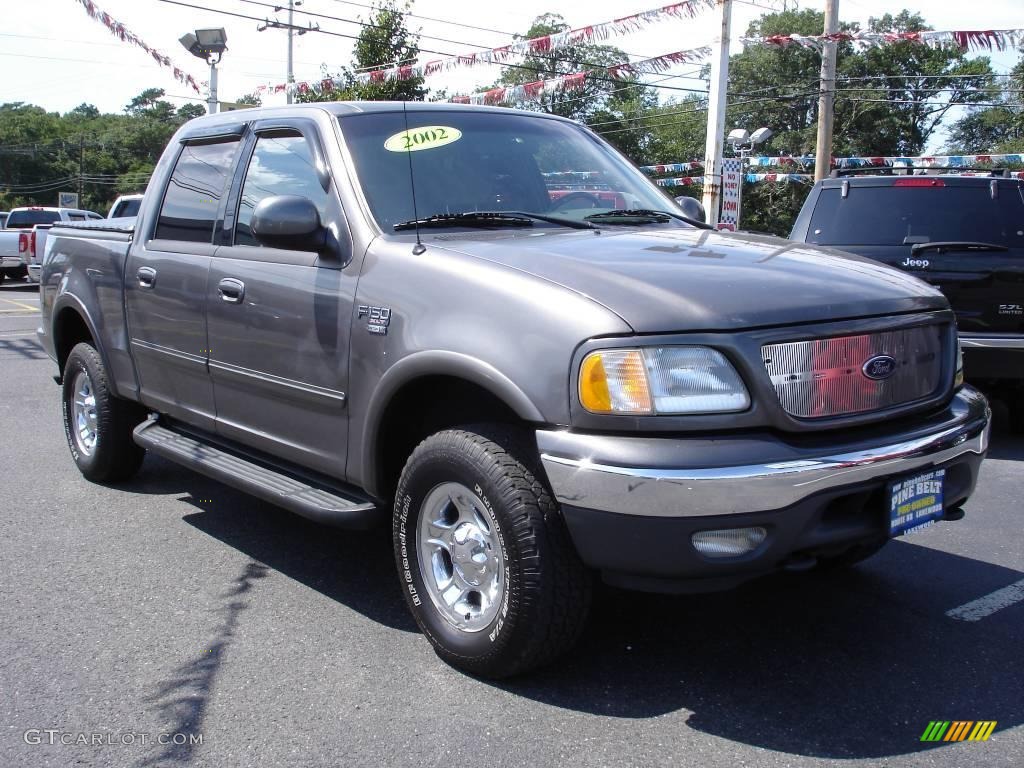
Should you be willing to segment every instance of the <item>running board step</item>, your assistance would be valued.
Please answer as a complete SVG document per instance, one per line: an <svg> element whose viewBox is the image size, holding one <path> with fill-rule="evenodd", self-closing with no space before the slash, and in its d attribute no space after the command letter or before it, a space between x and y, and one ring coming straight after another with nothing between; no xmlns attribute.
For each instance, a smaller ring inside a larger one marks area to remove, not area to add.
<svg viewBox="0 0 1024 768"><path fill-rule="evenodd" d="M133 440L141 447L171 461L182 465L218 481L320 523L350 529L367 529L379 524L383 513L373 502L334 488L328 490L299 477L274 470L191 435L180 433L151 418L134 429Z"/></svg>

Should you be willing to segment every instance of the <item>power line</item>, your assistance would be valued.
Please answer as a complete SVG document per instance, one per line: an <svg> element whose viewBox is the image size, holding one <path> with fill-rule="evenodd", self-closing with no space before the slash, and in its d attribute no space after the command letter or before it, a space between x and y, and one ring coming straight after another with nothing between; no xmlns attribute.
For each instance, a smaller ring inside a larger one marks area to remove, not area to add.
<svg viewBox="0 0 1024 768"><path fill-rule="evenodd" d="M160 2L264 23L267 20L250 15L183 2L182 0L156 0ZM612 65L595 65L573 59L537 54L529 54L534 57L554 61L568 63L578 67L582 64L605 69ZM558 75L563 74L554 69L540 70L535 67L518 64L506 63L495 63L496 66L525 70L533 72ZM322 28L311 31L347 39L358 40L360 37ZM655 85L650 87L683 92L691 92L702 93L704 90L665 85ZM460 54L417 47L419 51L446 57L456 57ZM590 78L594 80L612 82L621 82L613 78ZM349 20L317 14L324 17L344 22ZM362 22L350 22L365 26L378 27L380 25L368 25ZM487 48L466 43L460 43L472 47ZM245 2L256 2L256 0L241 0ZM389 66L387 63L376 66ZM298 8L295 12L301 12Z"/></svg>

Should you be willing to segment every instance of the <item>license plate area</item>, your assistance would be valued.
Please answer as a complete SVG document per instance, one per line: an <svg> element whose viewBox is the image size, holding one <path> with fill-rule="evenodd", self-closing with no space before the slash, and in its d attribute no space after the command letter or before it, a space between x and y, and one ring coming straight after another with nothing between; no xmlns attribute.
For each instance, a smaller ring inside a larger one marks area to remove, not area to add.
<svg viewBox="0 0 1024 768"><path fill-rule="evenodd" d="M889 483L889 536L897 536L918 531L932 523L943 515L943 499L945 468L919 474L906 476Z"/></svg>

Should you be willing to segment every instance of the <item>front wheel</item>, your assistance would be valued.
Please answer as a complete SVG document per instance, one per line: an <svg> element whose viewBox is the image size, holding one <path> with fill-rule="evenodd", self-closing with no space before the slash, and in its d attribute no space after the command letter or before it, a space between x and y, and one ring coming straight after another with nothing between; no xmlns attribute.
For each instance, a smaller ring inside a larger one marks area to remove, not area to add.
<svg viewBox="0 0 1024 768"><path fill-rule="evenodd" d="M145 416L144 411L135 403L117 398L110 391L106 369L98 352L88 343L79 343L72 350L67 359L63 373L63 410L65 433L73 458L84 477L95 482L108 482L128 479L138 471L144 457L144 450L135 444L132 438L132 430Z"/></svg>
<svg viewBox="0 0 1024 768"><path fill-rule="evenodd" d="M514 431L487 426L435 433L416 448L403 470L396 495L393 534L395 555L406 601L420 628L443 660L472 674L494 678L506 677L540 666L570 648L578 638L586 621L591 599L591 578L572 546L558 508L538 476L530 450Z"/></svg>

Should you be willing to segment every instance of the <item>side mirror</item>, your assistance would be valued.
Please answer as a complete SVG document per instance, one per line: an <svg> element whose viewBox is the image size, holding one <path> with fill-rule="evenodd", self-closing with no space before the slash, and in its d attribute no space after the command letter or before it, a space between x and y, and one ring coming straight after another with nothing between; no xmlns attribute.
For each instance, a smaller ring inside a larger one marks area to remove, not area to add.
<svg viewBox="0 0 1024 768"><path fill-rule="evenodd" d="M703 222L707 220L704 208L700 201L688 196L679 196L674 198L675 202L685 216L691 219Z"/></svg>
<svg viewBox="0 0 1024 768"><path fill-rule="evenodd" d="M321 222L318 210L311 200L302 196L283 195L264 198L255 208L250 225L254 237L264 246L282 249L319 252L325 249L327 241L327 231Z"/></svg>

